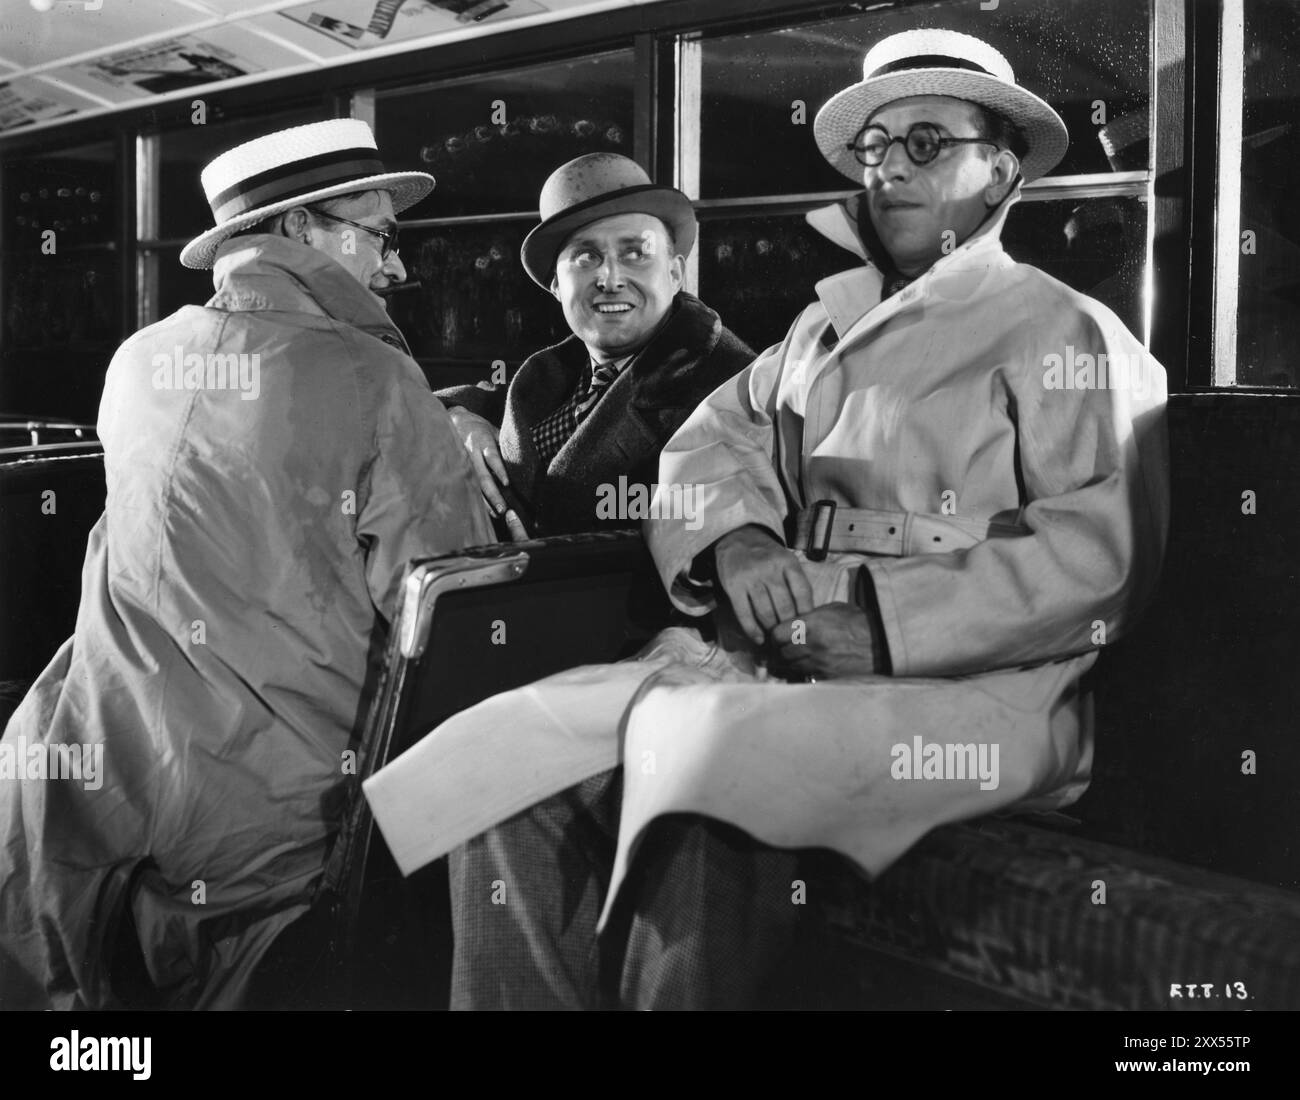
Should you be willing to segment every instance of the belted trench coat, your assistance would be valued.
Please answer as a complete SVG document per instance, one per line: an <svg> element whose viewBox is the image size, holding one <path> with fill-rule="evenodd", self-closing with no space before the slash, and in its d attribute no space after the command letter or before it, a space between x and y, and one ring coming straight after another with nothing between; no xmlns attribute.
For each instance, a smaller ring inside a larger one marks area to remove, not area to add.
<svg viewBox="0 0 1300 1100"><path fill-rule="evenodd" d="M750 523L787 538L800 513L820 500L902 516L908 533L886 554L833 553L816 563L797 545L819 603L853 599L858 570L869 570L886 638L893 675L799 685L766 682L706 687L699 676L677 675L677 684L646 685L630 712L623 758L653 749L669 726L687 743L703 729L716 743L712 760L736 759L739 777L724 769L685 797L630 775L626 796L642 819L671 810L714 810L772 843L835 846L877 873L935 824L1015 806L1045 808L1069 804L1086 790L1092 762L1091 698L1082 679L1103 646L1124 634L1154 592L1164 551L1169 509L1164 371L1107 307L1006 254L998 238L1017 191L969 238L904 289L885 299L872 241L862 238L853 201L810 213L808 222L864 262L823 282L786 337L704 402L669 442L660 460L660 492L675 486L694 495L696 520L648 519L645 532L664 583L678 609L697 617L715 608L715 593L691 573L695 557L726 532ZM951 775L951 745L999 748L1000 772L995 786Z"/></svg>

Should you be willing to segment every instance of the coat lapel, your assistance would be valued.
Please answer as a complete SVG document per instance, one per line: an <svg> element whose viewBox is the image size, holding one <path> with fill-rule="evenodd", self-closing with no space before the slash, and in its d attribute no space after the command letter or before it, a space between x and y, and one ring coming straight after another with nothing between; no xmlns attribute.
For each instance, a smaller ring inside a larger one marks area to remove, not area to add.
<svg viewBox="0 0 1300 1100"><path fill-rule="evenodd" d="M532 428L571 395L578 384L588 359L587 349L575 335L530 356L520 367L508 389L500 439L501 452L513 485L522 490L526 498L535 499L534 488L543 471L538 469L538 456L532 440Z"/></svg>
<svg viewBox="0 0 1300 1100"><path fill-rule="evenodd" d="M575 336L533 355L520 367L508 390L501 434L501 451L513 485L548 525L572 525L578 516L591 514L599 484L623 474L633 481L654 481L662 445L689 413L720 381L704 366L717 349L724 331L716 313L690 295L681 292L666 323L618 377L546 468L540 470L531 428L574 393L588 360L588 350Z"/></svg>
<svg viewBox="0 0 1300 1100"><path fill-rule="evenodd" d="M570 476L607 458L629 470L656 457L662 448L662 421L685 407L693 409L707 392L699 393L696 368L714 349L722 331L718 315L690 294L678 293L668 320L615 381L555 457L550 472Z"/></svg>

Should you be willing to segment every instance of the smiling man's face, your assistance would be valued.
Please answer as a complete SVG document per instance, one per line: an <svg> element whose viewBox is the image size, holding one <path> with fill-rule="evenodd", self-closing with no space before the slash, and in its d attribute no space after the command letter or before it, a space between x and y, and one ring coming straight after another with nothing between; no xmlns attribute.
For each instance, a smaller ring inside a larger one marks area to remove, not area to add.
<svg viewBox="0 0 1300 1100"><path fill-rule="evenodd" d="M685 263L670 245L667 229L659 219L649 214L627 213L600 219L577 230L559 250L551 290L562 306L570 330L581 339L598 362L622 358L639 350L659 328L684 281Z"/></svg>
<svg viewBox="0 0 1300 1100"><path fill-rule="evenodd" d="M891 144L881 165L863 168L868 208L873 226L901 274L918 276L955 245L964 242L1009 191L1019 169L1014 155L989 144L967 144L943 147L935 159L924 165L914 164L901 143ZM923 121L935 125L944 138L974 138L984 136L984 120L976 105L952 97L920 96L893 101L875 113L868 121L885 129L890 136L904 137L912 126Z"/></svg>

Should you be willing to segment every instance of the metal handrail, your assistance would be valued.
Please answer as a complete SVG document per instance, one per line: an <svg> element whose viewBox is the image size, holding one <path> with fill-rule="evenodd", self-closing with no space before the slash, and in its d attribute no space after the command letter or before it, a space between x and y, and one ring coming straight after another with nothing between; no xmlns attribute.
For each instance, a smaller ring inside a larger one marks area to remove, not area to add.
<svg viewBox="0 0 1300 1100"><path fill-rule="evenodd" d="M33 419L4 423L0 421L0 431L21 431L30 434L30 447L41 446L40 435L41 431L70 431L80 440L93 441L95 426L67 421L56 421ZM90 439L86 436L87 432L91 433Z"/></svg>
<svg viewBox="0 0 1300 1100"><path fill-rule="evenodd" d="M90 439L83 439L78 442L52 444L27 444L11 447L0 447L0 457L11 455L26 455L34 460L58 451L77 450L84 450L88 447L99 447L100 451L90 453L102 453L102 445L98 440ZM33 447L38 447L39 451L33 454Z"/></svg>

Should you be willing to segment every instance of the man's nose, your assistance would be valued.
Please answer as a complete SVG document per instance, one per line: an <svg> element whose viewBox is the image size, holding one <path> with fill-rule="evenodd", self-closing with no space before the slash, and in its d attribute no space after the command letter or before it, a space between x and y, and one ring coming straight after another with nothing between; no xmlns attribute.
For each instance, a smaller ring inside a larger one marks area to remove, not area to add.
<svg viewBox="0 0 1300 1100"><path fill-rule="evenodd" d="M883 161L876 169L877 174L883 179L895 180L909 178L914 170L915 166L908 155L902 141L895 141L887 148Z"/></svg>
<svg viewBox="0 0 1300 1100"><path fill-rule="evenodd" d="M616 257L607 257L601 265L597 272L597 285L606 290L624 285L624 279L619 262Z"/></svg>
<svg viewBox="0 0 1300 1100"><path fill-rule="evenodd" d="M407 276L407 272L397 252L392 252L385 259L380 271L396 282L404 282Z"/></svg>

